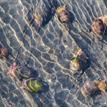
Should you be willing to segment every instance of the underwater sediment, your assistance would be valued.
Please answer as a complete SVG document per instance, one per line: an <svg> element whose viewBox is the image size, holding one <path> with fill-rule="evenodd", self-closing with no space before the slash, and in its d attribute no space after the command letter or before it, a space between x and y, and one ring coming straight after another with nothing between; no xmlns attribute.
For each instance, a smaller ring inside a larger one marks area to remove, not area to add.
<svg viewBox="0 0 107 107"><path fill-rule="evenodd" d="M0 46L5 47L9 49L9 57L7 62L0 60L0 90L1 88L0 95L0 107L37 107L35 106L42 107L107 107L107 97L106 93L89 99L83 97L80 91L80 88L86 80L103 79L107 80L107 49L107 39L97 39L94 34L89 32L91 25L92 21L97 17L107 15L107 4L106 0L0 0ZM37 72L37 78L41 78L46 81L49 85L49 91L45 93L41 94L35 94L26 96L20 89L15 82L8 77L5 72L8 67L14 60L14 58L17 54L18 51L18 62L24 67L25 63L32 68ZM84 72L82 76L78 78L78 76L73 76L69 64L73 53L78 47L82 49L91 59L91 66ZM68 25L63 24L59 21L55 12L55 8L62 5L68 5L69 10L72 14L72 22ZM34 15L41 15L43 18L43 22L39 30L37 27L35 24L29 23L29 17ZM79 23L75 22L78 21Z"/></svg>

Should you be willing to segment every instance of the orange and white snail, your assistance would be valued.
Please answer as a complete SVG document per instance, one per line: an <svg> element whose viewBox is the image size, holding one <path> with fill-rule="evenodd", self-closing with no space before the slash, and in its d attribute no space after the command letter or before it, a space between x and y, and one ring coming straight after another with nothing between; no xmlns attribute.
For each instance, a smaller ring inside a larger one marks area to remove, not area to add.
<svg viewBox="0 0 107 107"><path fill-rule="evenodd" d="M58 18L61 23L67 23L69 20L69 13L66 6L61 6L59 7L58 7L56 11Z"/></svg>

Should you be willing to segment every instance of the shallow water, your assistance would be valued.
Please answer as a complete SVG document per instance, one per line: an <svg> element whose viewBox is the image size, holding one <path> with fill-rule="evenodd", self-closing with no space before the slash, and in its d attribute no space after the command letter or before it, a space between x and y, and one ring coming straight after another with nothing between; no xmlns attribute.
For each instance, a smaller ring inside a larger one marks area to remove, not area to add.
<svg viewBox="0 0 107 107"><path fill-rule="evenodd" d="M85 98L81 95L80 88L83 84L85 80L103 79L107 80L107 59L106 61L107 55L107 41L105 40L95 38L93 33L88 33L92 22L96 17L102 16L107 14L107 4L106 0L47 0L0 0L0 46L6 47L9 49L10 55L8 60L8 64L0 60L1 69L0 70L0 90L1 88L0 97L0 107L36 107L38 104L38 107L107 107L107 93L99 95L94 98ZM45 93L32 95L32 100L30 94L26 97L14 81L7 77L5 72L8 65L14 61L14 57L18 54L16 53L19 52L18 61L22 66L26 63L37 71L37 77L43 78L49 85L49 91ZM91 65L84 73L81 77L77 79L77 77L72 75L72 73L69 68L70 58L72 57L72 53L79 47L82 48L88 55L91 60ZM64 4L68 5L70 12L74 15L74 19L73 23L69 25L69 30L66 25L61 24L58 20L56 15L54 11L50 18L50 10L53 9L53 10L58 6ZM27 19L27 14L31 9L33 7L33 12L37 15L42 14L44 18L44 25L38 32L35 27L30 25ZM78 25L75 20L79 21Z"/></svg>

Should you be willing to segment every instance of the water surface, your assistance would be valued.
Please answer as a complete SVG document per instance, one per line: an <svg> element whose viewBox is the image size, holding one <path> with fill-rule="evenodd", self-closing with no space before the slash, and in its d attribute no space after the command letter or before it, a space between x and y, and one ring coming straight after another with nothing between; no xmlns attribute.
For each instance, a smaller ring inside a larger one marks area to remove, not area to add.
<svg viewBox="0 0 107 107"><path fill-rule="evenodd" d="M47 0L0 0L0 46L8 48L10 53L8 63L12 63L14 59L13 56L15 57L18 51L19 52L18 59L19 63L23 66L26 63L31 67L37 71L37 78L41 78L49 84L49 91L45 93L41 94L36 94L32 95L32 101L30 101L30 96L27 98L16 84L16 83L6 76L5 72L8 64L0 60L1 69L0 70L0 90L1 88L0 97L0 107L36 107L38 104L38 107L107 107L107 97L106 93L101 95L99 95L94 98L85 98L81 95L80 88L83 84L85 80L103 79L107 79L107 43L106 39L104 40L100 39L96 39L94 34L89 32L91 25L92 21L96 18L100 16L107 15L107 4L106 0ZM79 47L85 51L91 59L91 65L79 79L72 75L69 65L72 53ZM57 16L54 12L54 9L59 6L65 4L68 6L69 10L74 18L73 23L68 26L61 24L58 20ZM39 31L36 30L35 26L30 25L27 19L27 13L30 11L36 15L40 14L43 15L44 22L43 25ZM74 21L78 20L79 24Z"/></svg>

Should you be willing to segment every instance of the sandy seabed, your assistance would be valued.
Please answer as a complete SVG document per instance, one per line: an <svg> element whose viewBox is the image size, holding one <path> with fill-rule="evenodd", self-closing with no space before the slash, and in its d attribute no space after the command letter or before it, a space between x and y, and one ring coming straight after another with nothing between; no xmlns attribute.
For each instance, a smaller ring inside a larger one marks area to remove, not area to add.
<svg viewBox="0 0 107 107"><path fill-rule="evenodd" d="M103 79L107 80L107 41L106 37L103 39L97 39L94 34L89 32L91 25L92 21L97 17L107 15L107 1L105 0L46 0L0 0L0 46L8 48L10 54L7 62L0 60L0 107L37 107L35 106L42 107L107 107L107 93L95 96L94 98L84 98L80 92L80 88L86 80L94 80ZM17 52L19 52L18 59L19 64L24 67L25 62L38 73L36 78L41 78L46 81L49 85L49 91L45 93L41 94L36 94L32 95L25 93L18 87L16 82L7 77L5 72L9 65L14 61L14 57L16 56ZM73 52L79 47L90 57L91 61L91 65L84 73L81 77L77 78L77 76L73 76L69 66L69 65ZM56 14L50 10L52 9L54 10L57 6L66 5L68 6L69 10L72 14L73 22L68 25L61 24L58 19ZM37 15L39 14L43 16L44 21L43 25L39 31L34 26L30 25L28 19L27 21L28 15L26 14L30 11ZM80 23L78 24L76 23L76 19Z"/></svg>

